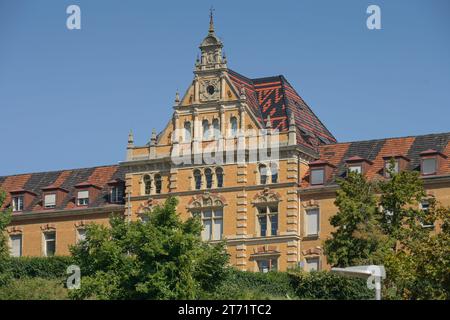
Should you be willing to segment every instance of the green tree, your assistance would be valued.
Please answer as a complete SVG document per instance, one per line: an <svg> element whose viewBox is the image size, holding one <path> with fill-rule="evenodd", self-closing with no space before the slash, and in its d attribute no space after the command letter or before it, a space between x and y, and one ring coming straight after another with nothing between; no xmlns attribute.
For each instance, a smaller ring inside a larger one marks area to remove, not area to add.
<svg viewBox="0 0 450 320"><path fill-rule="evenodd" d="M377 264L382 260L383 252L388 249L387 238L380 229L377 200L375 194L376 184L368 181L363 175L349 171L348 178L338 180L339 189L337 192L335 203L339 210L336 215L330 217L330 223L336 229L331 234L331 238L324 241L324 250L330 265L342 267L360 264Z"/></svg>
<svg viewBox="0 0 450 320"><path fill-rule="evenodd" d="M6 284L11 277L9 270L9 266L8 262L9 256L9 248L7 238L5 232L6 228L11 220L11 209L7 209L0 212L0 286ZM6 197L6 193L0 189L0 208L2 208L4 204Z"/></svg>
<svg viewBox="0 0 450 320"><path fill-rule="evenodd" d="M422 210L419 205L427 196L418 173L413 171L394 172L394 162L390 163L389 174L390 178L380 181L368 182L362 175L350 173L347 179L339 181L340 189L338 190L335 203L340 211L329 220L336 229L324 243L325 251L329 262L333 265L342 267L361 264L382 264L386 266L387 278L384 282L384 295L391 298L418 299L448 299L450 295L450 209L441 207L432 199L427 199L430 205L428 210ZM423 227L429 224L436 227Z"/></svg>
<svg viewBox="0 0 450 320"><path fill-rule="evenodd" d="M228 257L223 243L214 245L203 242L200 237L202 228L199 218L191 218L183 223L176 212L177 200L170 197L164 204L155 208L150 212L146 214L148 219L145 223L139 221L127 222L121 217L111 217L110 222L110 227L93 224L87 227L86 239L70 249L82 271L81 289L71 291L71 297L77 299L95 298L100 299L194 299L200 296L203 292L215 289L223 280L226 276Z"/></svg>

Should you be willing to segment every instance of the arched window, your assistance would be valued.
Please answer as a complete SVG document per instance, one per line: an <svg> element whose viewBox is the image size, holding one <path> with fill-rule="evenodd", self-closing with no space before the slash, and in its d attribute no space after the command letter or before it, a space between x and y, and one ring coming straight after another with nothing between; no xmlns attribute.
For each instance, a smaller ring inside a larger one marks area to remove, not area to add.
<svg viewBox="0 0 450 320"><path fill-rule="evenodd" d="M268 173L267 166L262 164L262 165L259 166L260 184L267 184Z"/></svg>
<svg viewBox="0 0 450 320"><path fill-rule="evenodd" d="M211 189L212 187L213 178L212 171L211 169L207 168L205 171L206 187L207 189Z"/></svg>
<svg viewBox="0 0 450 320"><path fill-rule="evenodd" d="M144 194L146 195L150 195L152 186L152 181L150 175L144 175L143 179L144 187Z"/></svg>
<svg viewBox="0 0 450 320"><path fill-rule="evenodd" d="M155 190L156 194L160 194L161 193L162 185L161 175L160 174L156 174L154 177L155 183Z"/></svg>
<svg viewBox="0 0 450 320"><path fill-rule="evenodd" d="M271 175L271 183L277 183L278 181L278 167L275 163L271 163L270 171Z"/></svg>
<svg viewBox="0 0 450 320"><path fill-rule="evenodd" d="M203 140L205 140L209 139L210 135L210 129L208 120L204 120L202 121L203 135Z"/></svg>
<svg viewBox="0 0 450 320"><path fill-rule="evenodd" d="M224 174L223 173L223 169L221 168L217 168L216 171L217 187L219 188L223 187L223 178Z"/></svg>
<svg viewBox="0 0 450 320"><path fill-rule="evenodd" d="M214 133L213 131L214 137L216 140L220 138L221 133L220 130L220 126L219 121L218 119L214 119L212 123L213 129Z"/></svg>
<svg viewBox="0 0 450 320"><path fill-rule="evenodd" d="M184 141L186 142L190 142L191 140L191 135L192 137L191 130L191 123L189 122L185 122L184 125Z"/></svg>
<svg viewBox="0 0 450 320"><path fill-rule="evenodd" d="M197 190L201 189L202 183L202 176L200 170L196 169L194 172L195 188Z"/></svg>
<svg viewBox="0 0 450 320"><path fill-rule="evenodd" d="M234 137L237 135L238 126L237 119L236 117L231 117L230 122L231 132L231 136Z"/></svg>

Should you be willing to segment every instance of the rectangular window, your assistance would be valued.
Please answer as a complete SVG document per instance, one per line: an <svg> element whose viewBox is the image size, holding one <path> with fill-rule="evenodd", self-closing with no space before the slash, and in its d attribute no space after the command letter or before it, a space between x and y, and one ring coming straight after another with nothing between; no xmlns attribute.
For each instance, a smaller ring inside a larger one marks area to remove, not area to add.
<svg viewBox="0 0 450 320"><path fill-rule="evenodd" d="M24 205L24 197L22 196L15 196L17 197L13 197L13 212L18 212L23 211Z"/></svg>
<svg viewBox="0 0 450 320"><path fill-rule="evenodd" d="M324 169L313 169L315 170L311 170L311 183L312 185L316 185L323 184L324 182Z"/></svg>
<svg viewBox="0 0 450 320"><path fill-rule="evenodd" d="M431 221L428 221L426 216L424 220L420 222L423 228L433 228L434 226L434 222L430 220ZM429 206L430 206L428 201L422 201L420 205L421 209L424 213L426 215L428 215L429 210Z"/></svg>
<svg viewBox="0 0 450 320"><path fill-rule="evenodd" d="M263 237L267 235L267 216L265 215L261 216L258 219L260 227L260 236L264 236Z"/></svg>
<svg viewBox="0 0 450 320"><path fill-rule="evenodd" d="M360 165L351 165L353 166L349 166L349 169L348 167L349 172L353 172L361 174L362 172L362 166Z"/></svg>
<svg viewBox="0 0 450 320"><path fill-rule="evenodd" d="M276 258L272 258L270 259L262 259L257 261L258 267L259 272L266 273L270 271L276 271L277 269L277 260Z"/></svg>
<svg viewBox="0 0 450 320"><path fill-rule="evenodd" d="M89 203L89 191L79 191L78 194L77 198L77 202L78 206L87 206Z"/></svg>
<svg viewBox="0 0 450 320"><path fill-rule="evenodd" d="M122 188L118 187L113 187L111 190L111 203L119 203L123 201L123 195Z"/></svg>
<svg viewBox="0 0 450 320"><path fill-rule="evenodd" d="M306 235L309 236L313 236L318 235L319 231L319 210L318 208L315 208L311 209L307 209L306 212Z"/></svg>
<svg viewBox="0 0 450 320"><path fill-rule="evenodd" d="M222 208L217 210L206 210L202 212L202 221L203 227L202 234L202 238L204 241L215 240L221 240L223 236L223 212Z"/></svg>
<svg viewBox="0 0 450 320"><path fill-rule="evenodd" d="M390 160L385 162L385 176L388 177L389 177L389 171L391 168L391 162ZM397 174L399 171L399 163L397 159L394 163L393 172Z"/></svg>
<svg viewBox="0 0 450 320"><path fill-rule="evenodd" d="M437 170L436 158L428 158L422 160L422 174L427 175L435 174Z"/></svg>
<svg viewBox="0 0 450 320"><path fill-rule="evenodd" d="M46 194L44 198L44 207L47 208L55 208L56 206L56 194Z"/></svg>
<svg viewBox="0 0 450 320"><path fill-rule="evenodd" d="M86 229L77 229L77 242L84 241L86 238Z"/></svg>
<svg viewBox="0 0 450 320"><path fill-rule="evenodd" d="M220 240L222 239L223 229L223 211L221 210L216 210L218 211L214 211L213 230L213 240Z"/></svg>
<svg viewBox="0 0 450 320"><path fill-rule="evenodd" d="M44 234L44 255L47 256L54 256L56 251L56 232L47 232L45 233Z"/></svg>
<svg viewBox="0 0 450 320"><path fill-rule="evenodd" d="M22 256L22 235L20 234L16 234L18 235L11 235L10 238L11 245L11 249L10 253L12 257L18 257Z"/></svg>
<svg viewBox="0 0 450 320"><path fill-rule="evenodd" d="M306 271L310 272L311 271L316 271L320 270L320 261L319 257L315 257L311 258L307 258L306 261Z"/></svg>

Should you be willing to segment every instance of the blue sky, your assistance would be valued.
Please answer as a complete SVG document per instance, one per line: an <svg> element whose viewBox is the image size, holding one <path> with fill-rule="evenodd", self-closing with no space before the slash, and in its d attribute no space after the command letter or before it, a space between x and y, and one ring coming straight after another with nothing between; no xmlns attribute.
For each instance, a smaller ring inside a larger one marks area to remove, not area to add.
<svg viewBox="0 0 450 320"><path fill-rule="evenodd" d="M124 160L128 130L133 129L137 144L145 144L150 137L152 129L162 130L171 116L175 91L184 92L192 79L192 72L199 44L207 32L209 8L214 5L216 32L223 39L229 67L249 77L259 77L282 74L286 77L339 141L348 141L449 131L450 107L450 0L404 0L286 1L195 1L45 0L0 0L0 175L112 164ZM366 8L371 4L379 5L382 13L382 30L369 31L366 26ZM70 31L66 27L66 7L72 4L80 5L82 14L82 29Z"/></svg>

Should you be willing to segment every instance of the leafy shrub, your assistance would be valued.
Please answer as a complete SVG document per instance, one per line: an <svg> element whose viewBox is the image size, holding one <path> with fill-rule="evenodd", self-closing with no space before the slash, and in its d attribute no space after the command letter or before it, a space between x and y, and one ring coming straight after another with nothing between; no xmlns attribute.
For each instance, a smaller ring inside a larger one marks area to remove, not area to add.
<svg viewBox="0 0 450 320"><path fill-rule="evenodd" d="M73 263L73 258L64 256L56 256L54 257L21 257L8 259L8 264L14 278L18 279L25 278L45 278L45 279L66 277L66 268Z"/></svg>
<svg viewBox="0 0 450 320"><path fill-rule="evenodd" d="M226 279L212 294L205 294L204 299L241 299L245 300L260 299L289 299L294 297L295 293L290 284L290 280L286 272L277 272L261 273L240 271L230 267Z"/></svg>
<svg viewBox="0 0 450 320"><path fill-rule="evenodd" d="M304 272L289 272L288 275L297 297L301 299L313 299L336 300L349 300L374 299L374 290L367 289L366 281L362 279L345 277L324 271L320 271L318 272L312 272L308 273Z"/></svg>
<svg viewBox="0 0 450 320"><path fill-rule="evenodd" d="M64 288L62 281L54 279L32 278L24 278L20 279L15 279L0 288L0 300L60 300L67 299L67 289Z"/></svg>

